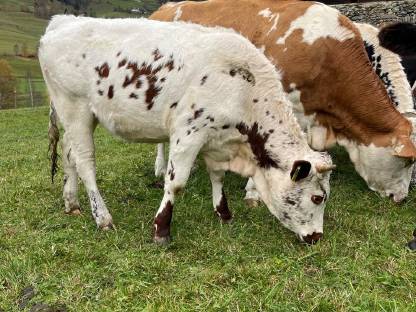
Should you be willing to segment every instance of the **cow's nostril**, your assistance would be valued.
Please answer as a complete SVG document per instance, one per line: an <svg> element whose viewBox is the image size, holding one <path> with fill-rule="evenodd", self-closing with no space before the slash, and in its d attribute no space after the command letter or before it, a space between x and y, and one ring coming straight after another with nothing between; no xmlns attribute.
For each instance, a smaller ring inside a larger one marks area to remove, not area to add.
<svg viewBox="0 0 416 312"><path fill-rule="evenodd" d="M312 245L316 243L318 241L323 237L323 233L315 232L314 233L304 236L303 235L303 239L307 244Z"/></svg>

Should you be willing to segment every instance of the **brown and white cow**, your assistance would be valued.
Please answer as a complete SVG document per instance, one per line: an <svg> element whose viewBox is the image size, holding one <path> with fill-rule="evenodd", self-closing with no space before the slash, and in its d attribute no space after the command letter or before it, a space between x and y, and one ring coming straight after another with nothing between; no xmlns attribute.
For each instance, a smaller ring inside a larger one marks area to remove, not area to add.
<svg viewBox="0 0 416 312"><path fill-rule="evenodd" d="M222 181L225 171L230 170L253 178L262 199L275 217L307 243L314 243L322 237L324 209L329 192L329 175L333 167L329 155L311 150L292 112L290 103L285 96L278 71L250 42L233 31L183 23L167 23L142 19L98 19L67 16L58 16L53 18L40 42L39 59L48 89L56 111L51 113L51 147L55 156L58 136L55 118L57 115L65 130L63 142L65 181L63 194L66 212L79 212L77 181L80 176L88 192L93 216L98 226L104 229L112 228L112 218L99 191L96 181L93 133L98 122L113 134L133 142L170 142L169 171L165 176L164 195L154 221L154 241L161 243L168 242L175 196L186 184L193 164L199 152L204 156L212 183L214 209L223 221L230 221L231 215L222 188Z"/></svg>
<svg viewBox="0 0 416 312"><path fill-rule="evenodd" d="M260 0L211 0L200 2L185 1L178 3L167 3L150 17L161 21L178 20L189 21L209 26L221 26L235 29L254 43L281 70L284 88L293 104L294 111L302 128L307 132L309 145L316 150L324 150L338 143L346 148L357 171L364 179L370 188L384 196L390 196L396 201L400 201L407 196L413 162L416 155L416 149L411 140L412 124L396 110L382 82L373 70L367 55L360 32L352 22L333 8L316 2Z"/></svg>

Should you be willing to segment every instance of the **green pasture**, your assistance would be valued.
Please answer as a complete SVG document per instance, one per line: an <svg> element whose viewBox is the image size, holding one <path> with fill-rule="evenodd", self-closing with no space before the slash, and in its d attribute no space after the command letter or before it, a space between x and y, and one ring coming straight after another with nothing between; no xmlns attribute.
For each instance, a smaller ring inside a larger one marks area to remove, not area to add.
<svg viewBox="0 0 416 312"><path fill-rule="evenodd" d="M231 224L222 225L213 213L209 180L201 160L175 205L172 229L173 242L167 247L154 246L151 239L152 221L162 196L162 190L152 187L155 146L143 144L128 144L113 138L101 128L96 131L97 166L98 184L113 216L117 231L103 232L97 229L90 214L87 197L82 187L80 202L84 209L83 214L77 217L64 215L61 196L62 170L55 183L51 185L47 155L47 139L48 109L44 107L36 109L0 111L0 308L4 311L28 311L35 305L43 304L56 307L52 311L88 311L343 311L416 311L416 254L406 249L405 245L416 225L415 191L411 191L407 201L399 206L370 192L354 171L345 152L339 148L332 151L334 161L338 166L331 179L331 194L325 216L324 239L313 247L300 244L292 233L282 227L263 205L256 209L245 207L243 200L245 180L231 173L226 176L225 192L235 217ZM30 285L35 292L26 291Z"/></svg>

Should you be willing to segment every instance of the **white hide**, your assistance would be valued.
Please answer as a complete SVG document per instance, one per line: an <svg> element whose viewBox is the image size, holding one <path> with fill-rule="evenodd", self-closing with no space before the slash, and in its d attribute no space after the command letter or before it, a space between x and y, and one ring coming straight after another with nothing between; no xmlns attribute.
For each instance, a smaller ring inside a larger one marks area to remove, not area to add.
<svg viewBox="0 0 416 312"><path fill-rule="evenodd" d="M395 102L399 105L395 106L400 113L415 112L412 96L411 87L401 63L401 57L391 51L380 46L378 36L379 30L372 25L360 23L355 23L356 27L358 28L363 39L374 47L375 56L381 56L380 62L382 73L388 73L388 76L391 83L391 87L386 85L387 89L391 88L392 92L395 97Z"/></svg>
<svg viewBox="0 0 416 312"><path fill-rule="evenodd" d="M331 7L318 3L313 5L312 5L307 9L303 15L292 21L289 28L283 36L279 38L276 43L280 45L284 45L286 40L295 30L299 29L303 30L303 42L312 45L317 40L321 38L331 38L342 42L351 38L354 38L354 33L350 30L341 26L339 22L339 12Z"/></svg>
<svg viewBox="0 0 416 312"><path fill-rule="evenodd" d="M95 179L94 147L92 134L96 120L113 134L133 142L170 142L170 148L164 195L155 220L155 241L166 242L168 234L159 219L172 210L176 191L184 187L199 150L204 155L213 184L214 207L218 203L221 177L224 170L231 170L246 176L252 176L262 198L270 210L283 224L301 237L322 231L325 202L312 204L311 196L329 192L329 172L322 175L316 173L315 166L331 165L330 157L311 150L293 115L284 93L279 74L271 63L249 41L231 31L220 28L210 28L184 23L168 23L137 19L97 19L68 16L54 17L40 43L39 57L44 77L58 116L65 130L71 150L71 157L88 192L94 217L100 227L112 226L112 219L98 190ZM289 174L295 160L309 161L312 166L308 176L294 183ZM265 144L253 149L253 137L265 138ZM261 156L270 162L279 162L274 165L261 164ZM291 196L291 204L287 204L287 196Z"/></svg>
<svg viewBox="0 0 416 312"><path fill-rule="evenodd" d="M267 33L267 36L273 31L277 29L277 25L279 18L279 14L277 13L272 13L272 11L268 8L259 12L258 15L262 16L268 19L270 21L268 22L273 22L272 26L271 27Z"/></svg>

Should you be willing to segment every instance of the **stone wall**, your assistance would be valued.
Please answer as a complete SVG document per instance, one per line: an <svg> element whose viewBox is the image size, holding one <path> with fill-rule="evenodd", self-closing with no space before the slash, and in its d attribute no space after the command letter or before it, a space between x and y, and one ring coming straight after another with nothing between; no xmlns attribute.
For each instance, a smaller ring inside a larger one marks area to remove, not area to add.
<svg viewBox="0 0 416 312"><path fill-rule="evenodd" d="M386 22L405 21L416 23L416 0L403 0L401 1L385 1L365 3L348 4L332 5L336 8L341 11L344 15L348 16L351 20L359 22L365 22L378 26Z"/></svg>

